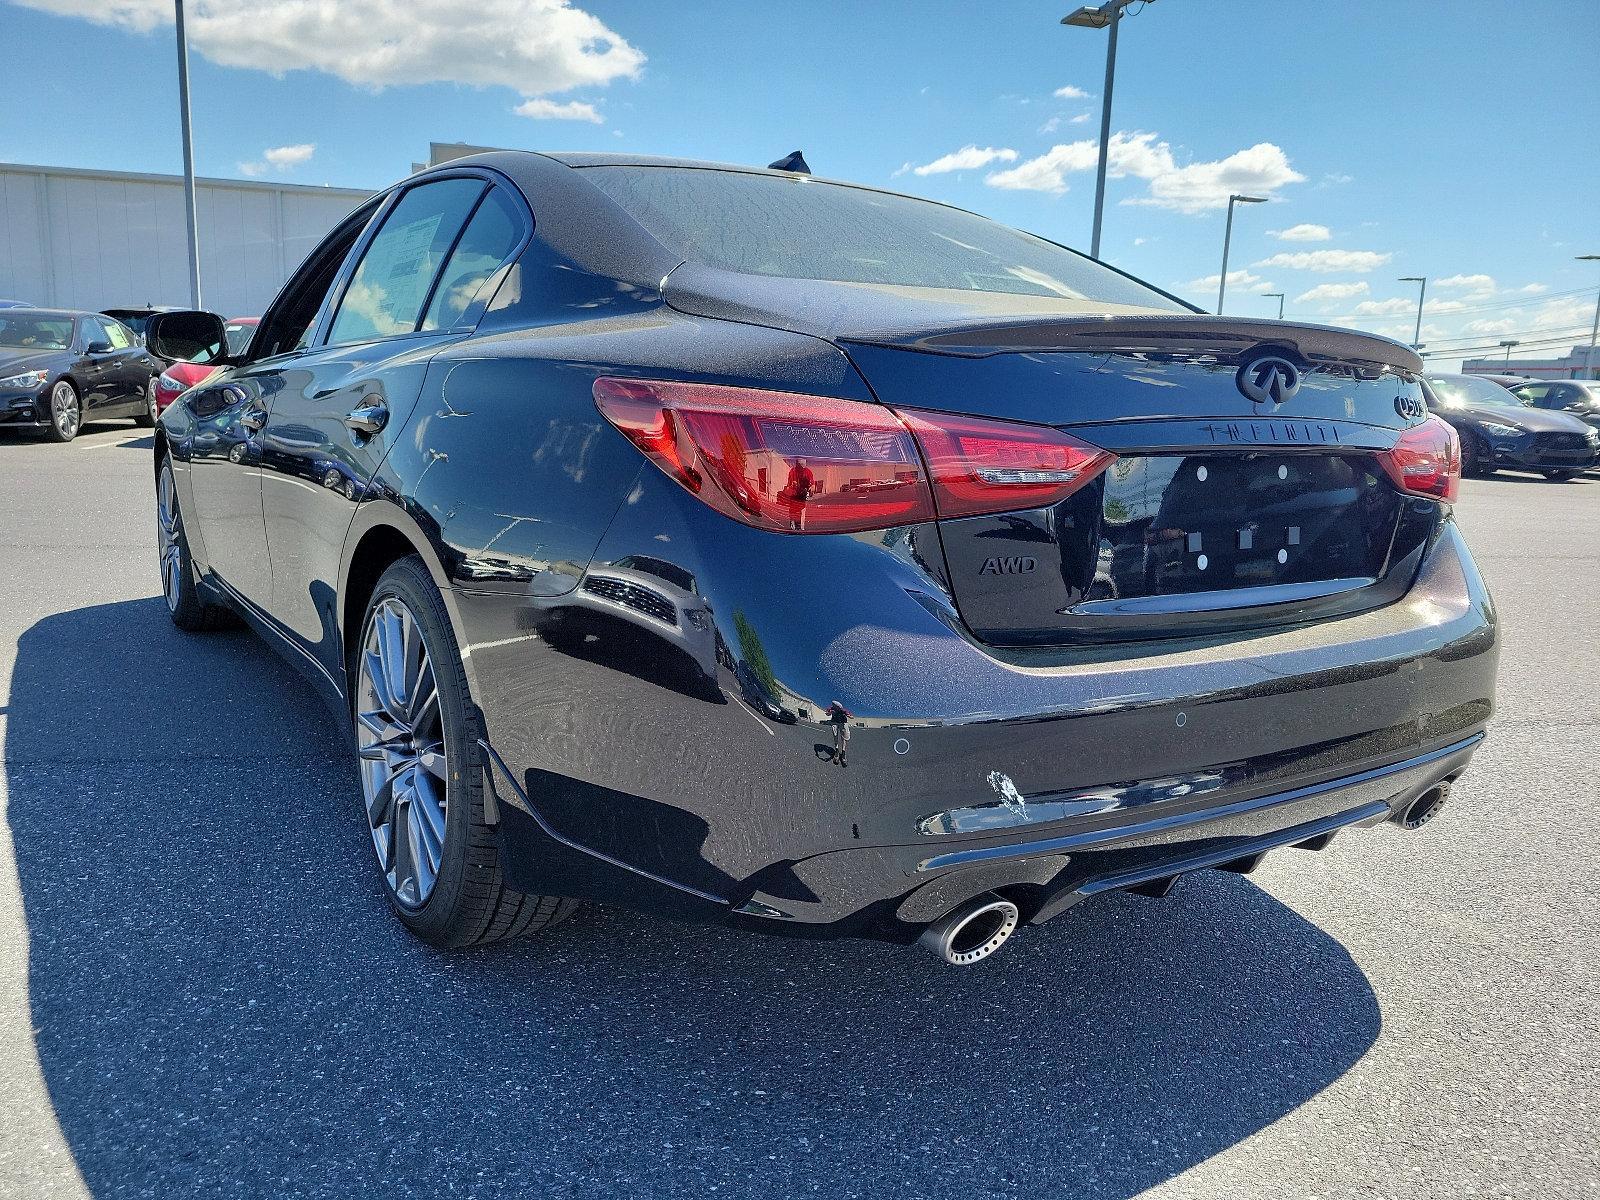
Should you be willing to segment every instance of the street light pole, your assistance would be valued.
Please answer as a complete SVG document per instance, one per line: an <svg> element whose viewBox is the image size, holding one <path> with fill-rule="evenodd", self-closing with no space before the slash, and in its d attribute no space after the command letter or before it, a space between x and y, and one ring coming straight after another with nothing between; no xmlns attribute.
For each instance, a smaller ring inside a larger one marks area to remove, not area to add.
<svg viewBox="0 0 1600 1200"><path fill-rule="evenodd" d="M1405 282L1418 282L1420 286L1416 320L1413 343L1413 349L1420 348L1420 329L1422 321L1427 279L1423 277L1400 277L1398 281Z"/></svg>
<svg viewBox="0 0 1600 1200"><path fill-rule="evenodd" d="M1593 379L1597 377L1595 367L1596 344L1600 339L1600 295L1597 295L1595 316L1591 332L1591 340L1586 354L1585 373L1588 378ZM1587 262L1600 261L1600 255L1583 255L1575 257L1577 261L1583 261Z"/></svg>
<svg viewBox="0 0 1600 1200"><path fill-rule="evenodd" d="M1109 30L1105 73L1103 87L1096 188L1091 241L1091 257L1099 261L1108 160L1112 99L1119 24L1123 9L1135 0L1108 0L1099 7L1082 7L1062 19L1060 24L1077 27Z"/></svg>
<svg viewBox="0 0 1600 1200"><path fill-rule="evenodd" d="M1498 343L1505 351L1505 355L1504 359L1505 365L1509 366L1509 357L1511 349L1520 344L1519 340L1503 340Z"/></svg>
<svg viewBox="0 0 1600 1200"><path fill-rule="evenodd" d="M1282 320L1284 315L1285 293L1279 292L1260 293L1265 298L1277 298L1279 302L1278 308L1277 319Z"/></svg>
<svg viewBox="0 0 1600 1200"><path fill-rule="evenodd" d="M184 191L186 206L191 307L198 309L202 306L201 293L195 177L194 172L188 73L188 55L184 13L184 0L175 0L178 75L184 179Z"/></svg>
<svg viewBox="0 0 1600 1200"><path fill-rule="evenodd" d="M1229 196L1221 272L1219 282L1219 293L1217 315L1222 315L1231 242L1231 231L1235 203L1266 203L1265 198L1234 194Z"/></svg>

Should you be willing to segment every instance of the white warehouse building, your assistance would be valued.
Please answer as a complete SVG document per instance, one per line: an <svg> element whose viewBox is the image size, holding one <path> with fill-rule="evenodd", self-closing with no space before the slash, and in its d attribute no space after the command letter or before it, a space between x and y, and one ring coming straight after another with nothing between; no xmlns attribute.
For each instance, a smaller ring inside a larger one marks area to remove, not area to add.
<svg viewBox="0 0 1600 1200"><path fill-rule="evenodd" d="M0 163L0 297L44 306L85 309L190 303L185 208L181 176ZM373 193L368 191L246 180L199 178L196 189L203 305L226 316L259 315L294 269L337 222Z"/></svg>

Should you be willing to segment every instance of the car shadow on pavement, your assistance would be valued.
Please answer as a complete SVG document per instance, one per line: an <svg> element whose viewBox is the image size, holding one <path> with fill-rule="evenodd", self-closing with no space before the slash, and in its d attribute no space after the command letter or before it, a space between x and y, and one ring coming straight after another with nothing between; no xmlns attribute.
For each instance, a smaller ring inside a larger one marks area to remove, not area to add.
<svg viewBox="0 0 1600 1200"><path fill-rule="evenodd" d="M1019 935L1004 954L973 970L945 968L920 951L862 942L797 942L675 924L615 910L590 910L546 938L465 953L439 953L411 940L387 911L375 877L353 772L332 722L306 685L248 633L187 637L171 627L159 598L63 612L34 624L19 641L5 748L10 824L30 938L29 985L38 1056L58 1121L86 1182L96 1195L678 1195L993 1195L1049 1193L1130 1197L1247 1138L1336 1081L1376 1040L1381 1016L1366 978L1340 944L1244 878L1213 872L1190 878L1166 902L1113 896Z"/></svg>

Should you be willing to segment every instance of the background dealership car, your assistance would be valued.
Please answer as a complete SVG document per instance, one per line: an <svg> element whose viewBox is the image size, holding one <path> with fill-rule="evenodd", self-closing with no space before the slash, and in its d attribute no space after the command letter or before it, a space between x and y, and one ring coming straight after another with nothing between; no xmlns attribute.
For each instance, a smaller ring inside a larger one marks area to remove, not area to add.
<svg viewBox="0 0 1600 1200"><path fill-rule="evenodd" d="M1430 374L1424 381L1429 409L1453 426L1460 435L1464 473L1477 476L1490 475L1500 468L1536 472L1554 481L1564 481L1595 465L1600 456L1600 437L1579 419L1567 413L1543 411L1528 406L1518 395L1478 375Z"/></svg>
<svg viewBox="0 0 1600 1200"><path fill-rule="evenodd" d="M218 369L215 363L207 361L174 361L169 363L157 378L154 391L154 415L156 416L181 393L207 377ZM246 349L258 323L258 317L237 317L226 321L225 328L229 355L242 355Z"/></svg>
<svg viewBox="0 0 1600 1200"><path fill-rule="evenodd" d="M265 314L252 346L163 412L154 459L163 588L175 623L200 631L237 612L297 664L348 726L373 848L395 912L422 939L459 946L553 925L582 897L758 931L922 942L951 964L981 960L1018 928L1109 890L1164 894L1180 874L1218 866L1246 872L1274 847L1322 848L1339 829L1429 821L1480 742L1493 708L1495 611L1450 514L1460 475L1455 433L1424 410L1415 351L1371 334L1210 315L1075 253L948 206L787 172L614 156L487 153L415 175L367 203L311 254ZM652 591L653 611L590 626L580 646L541 636L548 614L594 579ZM220 317L176 312L151 319L156 348L225 350ZM708 619L705 641L663 629L669 608Z"/></svg>
<svg viewBox="0 0 1600 1200"><path fill-rule="evenodd" d="M1567 413L1595 427L1600 427L1600 380L1560 380L1556 381L1523 381L1509 389L1519 400L1530 407Z"/></svg>
<svg viewBox="0 0 1600 1200"><path fill-rule="evenodd" d="M159 365L127 327L100 314L53 309L11 308L0 311L0 426L40 430L53 441L71 441L86 421L128 416L144 426L153 423L151 398Z"/></svg>

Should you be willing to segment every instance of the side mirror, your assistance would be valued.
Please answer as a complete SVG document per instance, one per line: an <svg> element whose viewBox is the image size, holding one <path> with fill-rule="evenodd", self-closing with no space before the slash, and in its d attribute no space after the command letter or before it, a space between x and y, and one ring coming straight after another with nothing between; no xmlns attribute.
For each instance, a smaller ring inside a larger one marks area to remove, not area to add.
<svg viewBox="0 0 1600 1200"><path fill-rule="evenodd" d="M112 352L113 348L110 342L103 340L95 340L88 343L86 347L86 353L92 355L106 354Z"/></svg>
<svg viewBox="0 0 1600 1200"><path fill-rule="evenodd" d="M218 363L227 357L227 343L224 319L216 314L203 311L188 310L153 314L148 320L145 330L145 348L158 357L176 361Z"/></svg>

